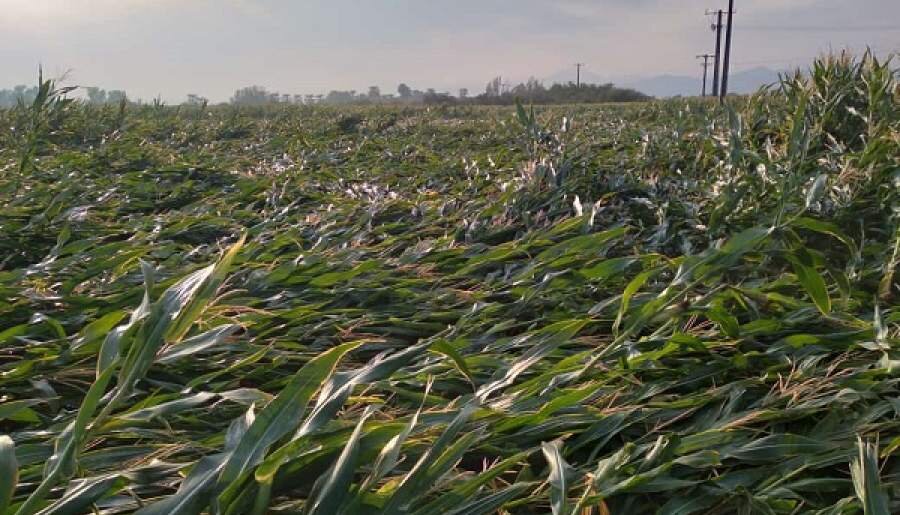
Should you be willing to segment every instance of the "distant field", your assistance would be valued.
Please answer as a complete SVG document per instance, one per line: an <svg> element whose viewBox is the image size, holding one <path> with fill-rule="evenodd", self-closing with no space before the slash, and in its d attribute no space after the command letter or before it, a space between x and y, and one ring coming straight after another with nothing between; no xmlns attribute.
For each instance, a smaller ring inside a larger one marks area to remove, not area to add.
<svg viewBox="0 0 900 515"><path fill-rule="evenodd" d="M696 99L608 106L402 108L87 106L56 98L50 82L36 104L0 112L0 432L0 500L0 514L137 512L143 515L215 513L618 514L766 513L883 514L900 512L900 273L900 92L890 66L835 59L817 63L809 82L798 78L767 94L734 101L733 110Z"/></svg>

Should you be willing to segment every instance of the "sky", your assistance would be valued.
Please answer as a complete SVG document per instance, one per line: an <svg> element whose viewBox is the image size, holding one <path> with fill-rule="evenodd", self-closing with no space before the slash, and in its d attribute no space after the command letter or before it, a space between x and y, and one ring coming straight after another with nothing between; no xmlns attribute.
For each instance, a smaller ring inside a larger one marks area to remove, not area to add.
<svg viewBox="0 0 900 515"><path fill-rule="evenodd" d="M364 91L377 84L384 93L392 92L403 81L414 88L456 92L462 86L479 93L489 79L499 75L510 81L557 76L582 61L593 77L616 80L667 74L693 75L701 73L696 55L713 51L714 37L705 9L728 7L725 0L99 0L0 0L0 88L35 82L39 63L50 76L67 75L67 84L126 90L132 98L161 98L169 102L180 102L190 92L223 102L239 87L256 84L281 93L324 93L332 89ZM882 53L900 51L900 0L736 0L733 64L735 70L764 66L778 70L805 65L822 52L847 48L859 50L869 46Z"/></svg>

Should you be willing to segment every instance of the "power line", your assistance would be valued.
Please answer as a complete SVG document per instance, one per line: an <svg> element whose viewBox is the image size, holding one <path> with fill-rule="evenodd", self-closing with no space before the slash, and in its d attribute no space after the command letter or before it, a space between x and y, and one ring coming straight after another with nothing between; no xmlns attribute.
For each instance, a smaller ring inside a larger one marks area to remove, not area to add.
<svg viewBox="0 0 900 515"><path fill-rule="evenodd" d="M831 26L823 25L747 25L741 27L745 30L752 31L810 31L833 32L862 32L885 31L896 31L900 30L900 25L874 25L852 26L843 26L835 25Z"/></svg>
<svg viewBox="0 0 900 515"><path fill-rule="evenodd" d="M707 97L707 80L709 64L709 60L715 56L711 54L696 55L697 60L703 58L702 68L703 66L702 92L702 97Z"/></svg>
<svg viewBox="0 0 900 515"><path fill-rule="evenodd" d="M732 62L732 65L745 66L776 64L797 64L808 63L814 57L810 56L803 57L790 58L776 59L767 59L747 61L743 61Z"/></svg>

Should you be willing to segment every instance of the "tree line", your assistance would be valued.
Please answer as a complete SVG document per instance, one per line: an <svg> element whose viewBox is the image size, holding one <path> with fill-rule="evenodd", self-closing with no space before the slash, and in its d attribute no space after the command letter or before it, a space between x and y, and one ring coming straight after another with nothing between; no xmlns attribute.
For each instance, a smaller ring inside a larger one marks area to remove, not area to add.
<svg viewBox="0 0 900 515"><path fill-rule="evenodd" d="M590 103L643 101L652 98L633 89L621 88L611 84L593 84L555 83L548 87L534 78L520 84L509 86L499 76L488 82L483 93L471 96L467 88L460 88L456 95L430 88L423 90L415 89L404 83L399 84L395 92L383 93L378 86L370 86L367 91L345 90L333 90L325 94L285 94L254 85L237 89L229 102L234 105L302 104L306 105L319 104L333 105L389 103L404 104L460 104L509 105L518 101L539 104ZM27 103L33 102L39 88L35 86L18 85L10 89L0 89L0 107L13 107L20 101ZM91 104L116 104L129 99L124 90L106 90L96 87L84 87L84 101ZM207 105L209 100L199 94L187 94L186 105Z"/></svg>
<svg viewBox="0 0 900 515"><path fill-rule="evenodd" d="M595 84L555 83L548 87L534 78L511 87L497 77L488 82L483 93L471 97L467 88L461 88L455 96L447 92L438 92L433 88L417 90L402 82L397 88L396 93L383 94L379 86L372 86L365 92L354 90L333 90L326 94L291 95L272 92L261 86L249 86L237 90L229 102L235 105L263 105L275 103L308 104L327 104L331 105L387 103L454 104L509 105L522 101L538 104L594 103L646 101L653 98L636 90L618 87L611 83Z"/></svg>
<svg viewBox="0 0 900 515"><path fill-rule="evenodd" d="M292 94L284 94L267 90L265 87L255 85L237 89L229 102L236 105L263 105L275 103L310 104L329 104L333 105L398 102L411 103L424 103L436 98L449 95L445 93L439 93L432 89L428 89L424 91L413 89L405 84L399 84L396 93L383 94L379 86L370 86L367 91L361 92L354 90L333 90L325 94L308 94L304 95Z"/></svg>
<svg viewBox="0 0 900 515"><path fill-rule="evenodd" d="M0 89L0 107L12 107L18 104L18 102L29 103L33 102L38 93L38 86L19 85L8 89ZM107 90L97 87L84 87L85 101L92 104L118 104L123 100L127 99L126 91L122 90Z"/></svg>
<svg viewBox="0 0 900 515"><path fill-rule="evenodd" d="M476 97L477 103L500 105L509 105L519 101L525 101L535 104L603 103L645 101L653 98L634 89L618 87L611 83L597 84L555 83L548 87L534 78L511 87L502 83L502 78L498 77L488 83L483 94Z"/></svg>

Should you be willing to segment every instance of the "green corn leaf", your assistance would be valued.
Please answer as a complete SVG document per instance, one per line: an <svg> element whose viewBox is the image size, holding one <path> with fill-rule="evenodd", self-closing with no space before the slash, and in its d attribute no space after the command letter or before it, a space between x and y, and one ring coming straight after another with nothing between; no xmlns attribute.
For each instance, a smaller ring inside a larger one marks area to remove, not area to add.
<svg viewBox="0 0 900 515"><path fill-rule="evenodd" d="M208 504L215 491L216 481L229 457L243 440L254 420L254 410L251 405L244 415L232 421L226 432L225 441L225 452L206 456L197 461L179 486L178 490L175 494L155 502L139 510L135 515L195 515L201 513Z"/></svg>
<svg viewBox="0 0 900 515"><path fill-rule="evenodd" d="M9 420L20 422L40 422L39 418L34 410L30 409L31 406L35 406L46 402L40 399L24 399L24 400L4 402L3 404L0 404L0 421Z"/></svg>
<svg viewBox="0 0 900 515"><path fill-rule="evenodd" d="M466 502L460 502L456 504L450 509L441 513L448 515L489 515L497 513L500 508L512 500L522 496L528 490L534 488L535 483L515 483L515 484L492 493L478 497L474 500ZM435 512L422 512L425 513L437 513Z"/></svg>
<svg viewBox="0 0 900 515"><path fill-rule="evenodd" d="M831 311L831 300L823 277L818 272L815 267L814 260L807 250L803 249L797 249L789 257L799 281L818 309L824 314L829 314Z"/></svg>
<svg viewBox="0 0 900 515"><path fill-rule="evenodd" d="M420 406L400 433L390 439L386 445L382 448L376 460L372 466L372 470L360 485L359 492L363 494L368 491L391 471L398 463L402 447L417 424L423 408ZM432 382L430 379L426 384L424 392L426 399L432 387ZM361 496L358 495L350 507L355 507L362 503Z"/></svg>
<svg viewBox="0 0 900 515"><path fill-rule="evenodd" d="M18 479L18 468L14 443L10 437L6 435L0 435L0 514L5 512L11 501L17 485Z"/></svg>
<svg viewBox="0 0 900 515"><path fill-rule="evenodd" d="M625 313L627 313L631 300L634 296L646 283L646 282L659 273L662 269L656 268L655 269L647 270L639 274L629 282L624 291L613 327L614 334L618 335Z"/></svg>
<svg viewBox="0 0 900 515"><path fill-rule="evenodd" d="M141 409L132 411L115 416L102 427L104 431L114 428L137 426L150 422L156 419L167 417L203 406L215 399L216 395L209 392L200 392L195 394Z"/></svg>
<svg viewBox="0 0 900 515"><path fill-rule="evenodd" d="M307 404L312 396L332 373L338 362L344 355L358 347L361 342L351 342L334 348L318 356L305 365L270 403L259 412L246 434L229 457L218 480L218 488L223 489L245 472L259 463L270 446L295 429L302 419Z"/></svg>
<svg viewBox="0 0 900 515"><path fill-rule="evenodd" d="M187 298L187 302L179 307L178 313L171 326L167 327L166 340L172 342L180 342L213 298L216 292L225 280L234 259L245 243L247 235L242 235L240 239L227 250L208 272L202 274L203 279L196 290Z"/></svg>
<svg viewBox="0 0 900 515"><path fill-rule="evenodd" d="M104 370L91 386L83 401L76 417L60 434L56 439L52 456L46 462L43 479L38 486L18 509L15 515L30 515L36 511L37 506L47 495L57 482L74 474L76 464L77 454L87 433L87 428L108 385L116 372L116 367L111 366Z"/></svg>
<svg viewBox="0 0 900 515"><path fill-rule="evenodd" d="M219 345L239 330L240 326L233 324L226 324L217 327L198 335L187 339L176 345L173 345L160 352L157 363L162 364L170 363L189 356L200 353L213 348Z"/></svg>
<svg viewBox="0 0 900 515"><path fill-rule="evenodd" d="M320 428L334 417L337 412L343 405L355 386L365 384L369 384L390 376L401 367L406 365L434 344L430 341L424 341L418 344L388 355L380 355L373 359L362 368L333 376L323 385L322 392L309 416L298 429L294 436L294 440L301 438ZM365 342L358 342L359 346Z"/></svg>
<svg viewBox="0 0 900 515"><path fill-rule="evenodd" d="M444 473L448 463L452 466L452 458L460 455L472 442L476 435L470 432L461 438L457 438L477 406L471 403L464 406L439 438L432 444L403 478L383 509L384 514L398 514L408 511L412 502L431 486L431 482Z"/></svg>
<svg viewBox="0 0 900 515"><path fill-rule="evenodd" d="M454 346L451 343L444 340L436 341L431 347L431 350L446 356L451 359L458 371L472 384L474 389L475 383L474 378L464 358Z"/></svg>
<svg viewBox="0 0 900 515"><path fill-rule="evenodd" d="M90 478L72 482L69 489L56 501L49 506L41 510L37 515L79 515L88 511L93 503L122 489L128 484L128 478L118 474L111 474L105 476Z"/></svg>
<svg viewBox="0 0 900 515"><path fill-rule="evenodd" d="M197 461L187 476L181 483L177 492L171 496L151 504L137 511L134 515L198 515L203 511L214 491L216 478L220 474L228 456L227 454L217 454L204 457Z"/></svg>
<svg viewBox="0 0 900 515"><path fill-rule="evenodd" d="M590 267L581 270L580 273L586 278L593 281L604 281L612 277L618 276L622 274L630 267L636 263L640 262L639 258L625 257L627 258L614 258L605 260Z"/></svg>
<svg viewBox="0 0 900 515"><path fill-rule="evenodd" d="M549 475L551 508L554 515L562 515L570 513L570 507L568 497L568 492L570 484L574 471L561 454L561 442L557 441L552 443L543 443L541 447L543 453L548 463L550 471Z"/></svg>
<svg viewBox="0 0 900 515"><path fill-rule="evenodd" d="M516 466L521 464L537 449L520 452L498 463L475 477L456 486L449 492L416 511L414 515L427 515L433 513L446 513L455 511L468 500L475 496L485 486ZM499 502L499 498L494 500Z"/></svg>
<svg viewBox="0 0 900 515"><path fill-rule="evenodd" d="M319 288L325 288L334 286L340 283L346 282L364 273L378 268L379 264L378 261L369 261L358 265L349 271L343 272L332 272L323 274L313 279L309 284L314 287Z"/></svg>
<svg viewBox="0 0 900 515"><path fill-rule="evenodd" d="M812 455L828 451L832 448L827 442L802 436L790 434L776 434L752 441L729 452L727 457L750 462L777 462L791 456Z"/></svg>
<svg viewBox="0 0 900 515"><path fill-rule="evenodd" d="M206 307L224 280L234 258L244 243L243 237L228 250L217 263L208 266L191 274L166 290L158 301L154 304L138 329L121 365L116 392L99 418L104 418L125 398L130 395L135 383L145 375L155 361L157 353L167 340L174 342L180 341Z"/></svg>
<svg viewBox="0 0 900 515"><path fill-rule="evenodd" d="M861 501L865 515L890 515L889 501L880 479L878 461L878 447L873 443L863 441L861 437L857 438L858 456L854 458L851 464L851 472L853 483L857 498Z"/></svg>
<svg viewBox="0 0 900 515"><path fill-rule="evenodd" d="M538 331L523 336L518 339L517 344L528 344L529 348L512 366L497 371L491 381L478 388L476 395L480 402L484 402L489 396L512 384L518 376L545 356L573 337L587 324L587 320L568 320L550 325Z"/></svg>
<svg viewBox="0 0 900 515"><path fill-rule="evenodd" d="M313 489L314 493L303 512L313 515L330 515L338 512L340 506L350 499L349 488L356 466L359 442L363 426L374 411L368 409L361 417L342 452L326 474L321 477Z"/></svg>

